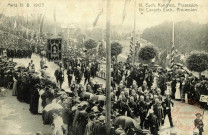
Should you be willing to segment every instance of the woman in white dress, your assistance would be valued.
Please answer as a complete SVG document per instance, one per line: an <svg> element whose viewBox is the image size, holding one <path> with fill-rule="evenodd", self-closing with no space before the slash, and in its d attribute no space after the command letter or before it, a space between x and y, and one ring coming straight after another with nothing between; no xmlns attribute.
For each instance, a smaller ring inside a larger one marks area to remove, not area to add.
<svg viewBox="0 0 208 135"><path fill-rule="evenodd" d="M159 77L158 73L154 73L154 75L153 84L151 88L153 89L157 89L158 87L158 81Z"/></svg>
<svg viewBox="0 0 208 135"><path fill-rule="evenodd" d="M167 88L165 92L165 95L171 95L172 93L171 82L166 82Z"/></svg>
<svg viewBox="0 0 208 135"><path fill-rule="evenodd" d="M180 84L180 80L179 79L175 80L177 81L176 86L175 99L177 100L181 100L181 95Z"/></svg>

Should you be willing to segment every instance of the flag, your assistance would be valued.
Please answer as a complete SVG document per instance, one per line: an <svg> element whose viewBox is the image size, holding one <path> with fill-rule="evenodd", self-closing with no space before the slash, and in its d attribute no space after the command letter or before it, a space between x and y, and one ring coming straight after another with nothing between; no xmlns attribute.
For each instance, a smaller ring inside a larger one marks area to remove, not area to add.
<svg viewBox="0 0 208 135"><path fill-rule="evenodd" d="M103 12L103 7L98 14L93 24L93 27L95 27L97 23L97 22L99 19L99 18Z"/></svg>
<svg viewBox="0 0 208 135"><path fill-rule="evenodd" d="M131 0L125 0L124 9L123 7L123 12L122 23L123 23L126 16L126 10L127 4L129 4Z"/></svg>

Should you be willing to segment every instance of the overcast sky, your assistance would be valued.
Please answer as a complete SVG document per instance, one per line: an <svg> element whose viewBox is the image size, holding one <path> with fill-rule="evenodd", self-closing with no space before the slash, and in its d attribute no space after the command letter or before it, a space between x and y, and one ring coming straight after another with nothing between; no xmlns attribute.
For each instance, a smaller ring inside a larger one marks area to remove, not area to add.
<svg viewBox="0 0 208 135"><path fill-rule="evenodd" d="M0 12L10 16L18 15L22 15L26 16L28 14L31 18L30 14L44 14L48 20L53 21L54 19L54 7L56 10L56 18L57 22L61 22L63 24L75 24L79 26L83 27L84 25L92 27L92 25L97 15L103 6L104 11L99 20L96 27L105 27L106 9L106 0L1 0L0 8ZM170 21L174 20L175 22L189 20L200 23L208 23L208 0L171 0L171 3L177 4L178 2L186 4L189 3L193 3L198 4L197 12L191 12L181 13L177 12L171 13L150 13L144 12L142 15L139 11L139 3L143 3L144 6L146 3L150 4L154 3L157 5L158 2L161 3L166 0L137 0L137 10L136 15L137 25L137 29L142 29L156 25L161 23L165 21ZM125 0L111 0L111 23L114 25L120 25L133 27L134 9L134 0L131 0L130 4L127 7L126 13L126 17L122 25L122 19L123 11ZM42 7L34 7L34 3L43 3ZM11 7L11 4L17 4L17 7ZM24 3L23 7L20 7L20 3ZM29 2L30 7L25 6Z"/></svg>

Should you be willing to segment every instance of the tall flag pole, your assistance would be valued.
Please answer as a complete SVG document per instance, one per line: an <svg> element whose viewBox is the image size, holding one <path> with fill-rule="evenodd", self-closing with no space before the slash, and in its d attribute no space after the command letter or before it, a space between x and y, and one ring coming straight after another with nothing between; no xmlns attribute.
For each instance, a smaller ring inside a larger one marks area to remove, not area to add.
<svg viewBox="0 0 208 135"><path fill-rule="evenodd" d="M133 62L133 66L135 63L135 53L136 39L136 0L134 2L134 29L133 38L134 36L133 41L133 45L134 43L133 50L133 60L132 58Z"/></svg>
<svg viewBox="0 0 208 135"><path fill-rule="evenodd" d="M69 24L67 24L67 49L69 46Z"/></svg>
<svg viewBox="0 0 208 135"><path fill-rule="evenodd" d="M175 51L173 50L175 50L174 37L174 25L175 25L173 20L172 27L172 42L171 55L171 68L173 68L174 64L174 59Z"/></svg>
<svg viewBox="0 0 208 135"><path fill-rule="evenodd" d="M43 30L43 24L45 16L45 12L44 15L42 17L40 24L40 35L42 38Z"/></svg>
<svg viewBox="0 0 208 135"><path fill-rule="evenodd" d="M110 1L112 0L107 0L106 7L106 14L107 12L106 19L106 134L109 135L110 135L111 125L111 52L110 37L111 37L110 34L110 30L111 24L110 20L111 12Z"/></svg>
<svg viewBox="0 0 208 135"><path fill-rule="evenodd" d="M56 8L54 8L54 35L56 36L57 31L56 30Z"/></svg>
<svg viewBox="0 0 208 135"><path fill-rule="evenodd" d="M28 13L27 15L27 25L26 29L27 27L26 32L27 38L28 40Z"/></svg>
<svg viewBox="0 0 208 135"><path fill-rule="evenodd" d="M133 33L132 31L130 42L130 55L129 55L132 61L133 59Z"/></svg>

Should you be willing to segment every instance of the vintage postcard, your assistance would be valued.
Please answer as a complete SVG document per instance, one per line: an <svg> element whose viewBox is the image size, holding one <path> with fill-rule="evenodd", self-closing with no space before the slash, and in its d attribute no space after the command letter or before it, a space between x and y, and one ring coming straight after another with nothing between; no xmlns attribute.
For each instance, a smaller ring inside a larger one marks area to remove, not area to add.
<svg viewBox="0 0 208 135"><path fill-rule="evenodd" d="M0 135L119 135L208 135L208 15L208 0L203 0L0 0Z"/></svg>

